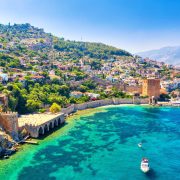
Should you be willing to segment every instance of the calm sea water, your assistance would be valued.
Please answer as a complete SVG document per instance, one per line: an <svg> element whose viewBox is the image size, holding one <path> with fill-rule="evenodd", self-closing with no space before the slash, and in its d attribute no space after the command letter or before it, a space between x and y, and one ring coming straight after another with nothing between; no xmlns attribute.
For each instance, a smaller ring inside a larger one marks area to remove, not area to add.
<svg viewBox="0 0 180 180"><path fill-rule="evenodd" d="M7 160L0 161L0 180L56 180L54 179L63 180L134 180L147 180L151 179L164 180L176 180L180 179L180 108L155 108L147 106L113 106L111 107L105 107L87 111L86 115L77 115L70 119L64 127L50 135L44 139L40 140L38 146L28 145L23 146L23 149ZM140 162L143 157L148 157L150 162L151 170L149 174L145 174L140 171ZM143 148L140 148L136 145L141 141L143 144Z"/></svg>

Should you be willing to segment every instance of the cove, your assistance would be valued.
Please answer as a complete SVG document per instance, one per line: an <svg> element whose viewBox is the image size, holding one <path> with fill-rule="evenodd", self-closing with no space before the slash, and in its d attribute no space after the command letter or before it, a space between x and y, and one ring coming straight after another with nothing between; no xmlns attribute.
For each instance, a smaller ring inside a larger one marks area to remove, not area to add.
<svg viewBox="0 0 180 180"><path fill-rule="evenodd" d="M24 145L21 150L14 155L9 159L0 161L0 179L5 180L63 180L75 179L80 180L89 180L93 179L102 180L110 179L115 180L123 179L132 180L136 179L140 180L153 179L161 180L180 179L179 171L180 163L180 156L179 152L180 146L180 109L171 107L156 107L146 106L124 105L118 106L109 106L83 111L69 118L66 125L45 138L39 139L39 146L28 145ZM140 162L142 157L148 157L150 161L151 171L148 175L144 174L140 171ZM144 143L142 149L136 145L140 142Z"/></svg>

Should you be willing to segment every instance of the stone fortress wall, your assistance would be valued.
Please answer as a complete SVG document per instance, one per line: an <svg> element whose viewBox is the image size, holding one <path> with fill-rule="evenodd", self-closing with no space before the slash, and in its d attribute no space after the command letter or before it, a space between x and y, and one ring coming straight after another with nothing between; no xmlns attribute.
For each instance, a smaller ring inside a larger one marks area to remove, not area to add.
<svg viewBox="0 0 180 180"><path fill-rule="evenodd" d="M149 99L147 98L143 99L139 98L131 99L115 98L111 99L99 100L96 101L88 102L81 104L74 104L68 107L69 108L64 108L62 109L62 113L66 114L70 114L78 110L84 110L90 108L94 108L108 105L112 105L129 104L149 104Z"/></svg>

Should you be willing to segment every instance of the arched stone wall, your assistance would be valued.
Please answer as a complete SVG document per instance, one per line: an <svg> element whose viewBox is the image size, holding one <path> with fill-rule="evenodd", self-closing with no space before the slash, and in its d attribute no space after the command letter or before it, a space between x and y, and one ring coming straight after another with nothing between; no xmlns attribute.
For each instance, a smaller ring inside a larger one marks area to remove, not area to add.
<svg viewBox="0 0 180 180"><path fill-rule="evenodd" d="M48 121L45 123L38 126L26 124L26 127L32 138L33 137L37 138L41 135L43 135L48 132L49 132L50 129L54 129L53 128L58 126L64 123L64 114L62 114L62 115L50 120L51 121Z"/></svg>
<svg viewBox="0 0 180 180"><path fill-rule="evenodd" d="M59 116L58 121L58 125L62 124L61 123L61 118Z"/></svg>
<svg viewBox="0 0 180 180"><path fill-rule="evenodd" d="M38 134L39 136L44 134L44 128L42 127L41 126L38 130Z"/></svg>
<svg viewBox="0 0 180 180"><path fill-rule="evenodd" d="M49 129L53 129L54 127L54 121L53 121L49 123Z"/></svg>
<svg viewBox="0 0 180 180"><path fill-rule="evenodd" d="M48 132L49 131L49 127L48 124L45 124L44 128L44 132Z"/></svg>
<svg viewBox="0 0 180 180"><path fill-rule="evenodd" d="M55 119L54 124L56 126L58 126L58 121L59 120Z"/></svg>

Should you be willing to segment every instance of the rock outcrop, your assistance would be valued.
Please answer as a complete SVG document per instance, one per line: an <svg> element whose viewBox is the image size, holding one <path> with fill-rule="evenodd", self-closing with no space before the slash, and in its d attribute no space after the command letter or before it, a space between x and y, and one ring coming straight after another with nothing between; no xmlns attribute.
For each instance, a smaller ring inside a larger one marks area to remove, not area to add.
<svg viewBox="0 0 180 180"><path fill-rule="evenodd" d="M15 143L11 137L12 136L10 136L3 131L3 130L0 126L0 157L7 156L5 155L10 155L15 152L15 148L14 150L13 146Z"/></svg>

